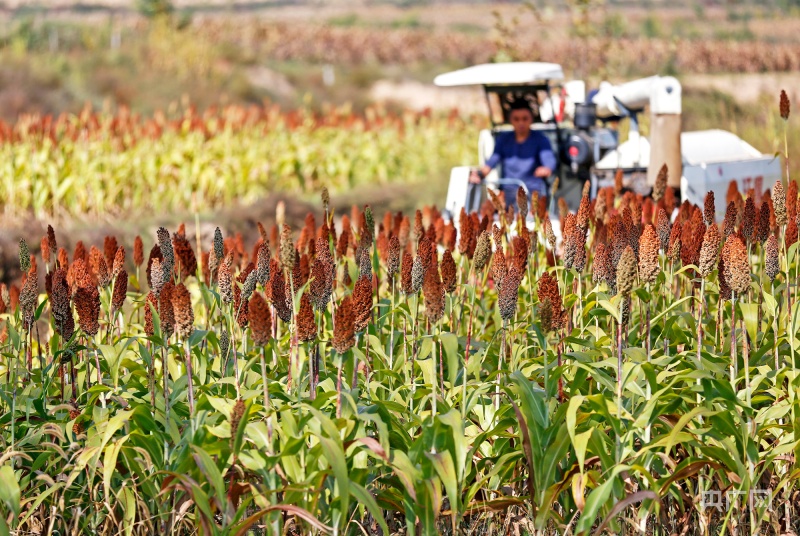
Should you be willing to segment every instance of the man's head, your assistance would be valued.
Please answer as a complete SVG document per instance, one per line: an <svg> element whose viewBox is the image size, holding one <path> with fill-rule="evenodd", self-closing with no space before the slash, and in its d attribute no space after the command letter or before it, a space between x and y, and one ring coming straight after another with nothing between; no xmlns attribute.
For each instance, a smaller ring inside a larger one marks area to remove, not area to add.
<svg viewBox="0 0 800 536"><path fill-rule="evenodd" d="M523 99L518 99L511 103L510 109L509 118L517 136L527 136L533 121L533 113L527 102Z"/></svg>

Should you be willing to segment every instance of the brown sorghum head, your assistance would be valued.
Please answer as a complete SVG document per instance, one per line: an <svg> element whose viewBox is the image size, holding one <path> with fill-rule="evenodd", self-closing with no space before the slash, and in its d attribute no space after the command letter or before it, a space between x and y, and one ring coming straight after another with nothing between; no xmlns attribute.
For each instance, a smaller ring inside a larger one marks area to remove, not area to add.
<svg viewBox="0 0 800 536"><path fill-rule="evenodd" d="M163 227L158 227L157 232L158 244L163 257L162 270L165 266L164 272L171 275L175 262L175 257L169 232Z"/></svg>
<svg viewBox="0 0 800 536"><path fill-rule="evenodd" d="M779 109L781 117L784 121L788 120L790 113L790 102L786 91L782 89L780 94L779 105Z"/></svg>
<svg viewBox="0 0 800 536"><path fill-rule="evenodd" d="M230 418L230 428L231 432L230 443L232 447L237 435L240 424L246 410L246 406L244 402L241 398L238 398L235 403L231 411Z"/></svg>
<svg viewBox="0 0 800 536"><path fill-rule="evenodd" d="M715 197L713 191L707 191L704 202L704 210L703 214L706 225L709 225L715 221Z"/></svg>
<svg viewBox="0 0 800 536"><path fill-rule="evenodd" d="M233 283L233 255L231 251L225 258L221 265L219 266L217 276L218 289L223 303L231 303L233 299L233 291L232 287Z"/></svg>
<svg viewBox="0 0 800 536"><path fill-rule="evenodd" d="M128 273L123 267L116 275L113 288L111 304L114 312L121 310L127 294L128 280Z"/></svg>
<svg viewBox="0 0 800 536"><path fill-rule="evenodd" d="M256 278L257 282L264 286L266 285L270 278L270 252L268 242L262 242L259 247L256 259ZM327 248L327 241L323 240L326 250Z"/></svg>
<svg viewBox="0 0 800 536"><path fill-rule="evenodd" d="M442 257L441 266L441 272L442 284L446 293L451 293L455 292L457 283L457 267L450 250L445 250Z"/></svg>
<svg viewBox="0 0 800 536"><path fill-rule="evenodd" d="M507 270L506 259L502 249L498 249L494 254L492 258L492 277L498 290L502 288L504 279L507 274Z"/></svg>
<svg viewBox="0 0 800 536"><path fill-rule="evenodd" d="M635 283L637 268L636 258L632 248L628 245L623 252L620 258L616 273L616 279L617 293L626 295L631 292Z"/></svg>
<svg viewBox="0 0 800 536"><path fill-rule="evenodd" d="M771 281L775 279L780 270L778 242L774 234L771 234L766 242L765 251L765 271Z"/></svg>
<svg viewBox="0 0 800 536"><path fill-rule="evenodd" d="M324 239L317 239L321 242L318 247L322 246L311 270L311 282L309 288L310 299L315 309L322 310L326 308L332 294L335 280L335 266L328 246Z"/></svg>
<svg viewBox="0 0 800 536"><path fill-rule="evenodd" d="M160 321L162 336L166 339L170 337L174 331L175 325L175 321L174 312L172 306L172 294L175 288L175 286L171 280L165 283L158 298L159 302L159 307L158 311L160 315Z"/></svg>
<svg viewBox="0 0 800 536"><path fill-rule="evenodd" d="M172 242L177 262L177 267L178 275L181 280L185 280L189 276L197 274L197 261L195 253L189 241L184 234L175 233L172 238Z"/></svg>
<svg viewBox="0 0 800 536"><path fill-rule="evenodd" d="M154 335L154 327L152 313L152 309L157 309L158 300L152 290L148 294L144 307L145 327L144 325L145 333L149 336Z"/></svg>
<svg viewBox="0 0 800 536"><path fill-rule="evenodd" d="M581 199L578 211L577 213L576 224L579 228L585 232L589 229L590 209L590 202L588 196L584 195Z"/></svg>
<svg viewBox="0 0 800 536"><path fill-rule="evenodd" d="M529 211L527 194L524 189L520 186L517 191L516 197L516 201L518 213L524 221Z"/></svg>
<svg viewBox="0 0 800 536"><path fill-rule="evenodd" d="M302 342L306 342L314 340L317 335L317 327L314 312L311 302L307 293L303 293L301 297L299 310L297 320L298 339Z"/></svg>
<svg viewBox="0 0 800 536"><path fill-rule="evenodd" d="M746 200L745 205L742 226L742 233L745 239L748 243L753 241L756 227L756 209L754 200L752 196L749 196Z"/></svg>
<svg viewBox="0 0 800 536"><path fill-rule="evenodd" d="M603 191L600 191L595 201L594 208L594 216L597 221L604 221L607 211L607 206L606 197Z"/></svg>
<svg viewBox="0 0 800 536"><path fill-rule="evenodd" d="M472 224L472 219L467 214L463 207L459 219L459 234L460 232L458 247L461 254L471 258L474 251L474 247L471 251L471 243L474 239L475 230Z"/></svg>
<svg viewBox="0 0 800 536"><path fill-rule="evenodd" d="M75 308L78 315L79 325L83 332L92 337L96 335L99 330L100 297L97 287L93 286L86 286L80 285L77 290L74 298Z"/></svg>
<svg viewBox="0 0 800 536"><path fill-rule="evenodd" d="M651 284L655 282L660 271L660 266L658 256L660 242L657 236L655 228L651 224L647 224L640 239L639 273L642 281Z"/></svg>
<svg viewBox="0 0 800 536"><path fill-rule="evenodd" d="M787 222L786 192L783 187L781 180L778 180L772 190L772 194L773 206L777 225L784 226Z"/></svg>
<svg viewBox="0 0 800 536"><path fill-rule="evenodd" d="M351 296L346 296L335 310L334 317L334 323L332 346L341 355L354 346L355 342L354 315L352 309L352 300Z"/></svg>
<svg viewBox="0 0 800 536"><path fill-rule="evenodd" d="M730 235L726 240L722 252L724 260L725 278L732 291L738 294L746 292L750 285L750 271L746 248L743 242L738 235Z"/></svg>
<svg viewBox="0 0 800 536"><path fill-rule="evenodd" d="M289 226L284 224L281 234L280 241L280 258L281 264L286 273L291 273L294 268L296 261L296 251L293 243Z"/></svg>
<svg viewBox="0 0 800 536"><path fill-rule="evenodd" d="M491 237L489 231L482 231L477 240L473 259L475 270L480 271L488 264L492 254Z"/></svg>
<svg viewBox="0 0 800 536"><path fill-rule="evenodd" d="M249 321L249 327L251 331L254 343L258 346L262 347L269 343L272 331L272 320L269 305L259 292L254 292L249 301L248 307Z"/></svg>
<svg viewBox="0 0 800 536"><path fill-rule="evenodd" d="M701 276L706 277L712 272L717 263L717 258L719 250L720 238L719 230L715 222L708 226L705 232L702 242L699 258L698 268Z"/></svg>
<svg viewBox="0 0 800 536"><path fill-rule="evenodd" d="M665 194L667 188L668 176L668 169L666 164L663 164L658 173L654 187L652 197L657 202L663 198Z"/></svg>
<svg viewBox="0 0 800 536"><path fill-rule="evenodd" d="M797 223L795 218L793 218L788 220L788 224L787 224L784 238L787 249L798 240L798 228Z"/></svg>
<svg viewBox="0 0 800 536"><path fill-rule="evenodd" d="M548 216L545 220L545 233L548 245L551 251L555 251L556 243L556 237L553 230L552 224Z"/></svg>
<svg viewBox="0 0 800 536"><path fill-rule="evenodd" d="M183 339L187 339L193 331L194 314L192 309L191 296L187 288L181 282L173 288L171 298L175 327L175 331L179 338Z"/></svg>
<svg viewBox="0 0 800 536"><path fill-rule="evenodd" d="M162 260L163 262L163 256L160 249L157 244L153 246L150 252L146 269L146 278L149 286L152 288L154 284L152 271L153 269L153 264L155 260L159 260L159 267ZM160 285L162 279L161 275L161 271L159 268L159 277L155 278L158 279L155 284Z"/></svg>
<svg viewBox="0 0 800 536"><path fill-rule="evenodd" d="M672 226L669 241L669 246L667 254L671 261L676 262L680 260L682 247L681 239L682 231L682 223L679 221L675 221Z"/></svg>
<svg viewBox="0 0 800 536"><path fill-rule="evenodd" d="M501 318L505 321L509 320L515 315L518 297L518 290L522 279L523 273L516 264L512 263L503 279L503 283L498 294L498 306Z"/></svg>
<svg viewBox="0 0 800 536"><path fill-rule="evenodd" d="M727 236L736 232L736 222L738 215L738 209L735 201L728 202L728 204L723 222L723 238L727 238Z"/></svg>
<svg viewBox="0 0 800 536"><path fill-rule="evenodd" d="M771 208L769 203L765 200L761 205L757 216L755 238L759 243L763 244L767 239L770 233Z"/></svg>
<svg viewBox="0 0 800 536"><path fill-rule="evenodd" d="M362 276L357 279L353 292L353 304L354 328L357 333L367 328L372 316L373 301L372 286L372 278Z"/></svg>
<svg viewBox="0 0 800 536"><path fill-rule="evenodd" d="M74 331L74 320L71 307L70 298L70 290L66 280L67 274L65 268L59 268L53 272L52 283L52 288L50 299L51 312L54 320L55 329L64 341L70 340Z"/></svg>
<svg viewBox="0 0 800 536"><path fill-rule="evenodd" d="M656 229L658 236L660 249L666 254L669 248L669 243L671 228L670 221L668 216L663 208L659 208L656 217Z"/></svg>
<svg viewBox="0 0 800 536"><path fill-rule="evenodd" d="M400 268L401 250L400 243L398 237L394 235L389 239L387 261L387 268L388 276L392 278L398 273Z"/></svg>

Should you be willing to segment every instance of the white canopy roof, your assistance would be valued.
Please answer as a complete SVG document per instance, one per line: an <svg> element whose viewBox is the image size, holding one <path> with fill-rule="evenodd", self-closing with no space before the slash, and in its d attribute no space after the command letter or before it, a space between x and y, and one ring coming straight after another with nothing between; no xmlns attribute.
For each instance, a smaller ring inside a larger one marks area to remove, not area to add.
<svg viewBox="0 0 800 536"><path fill-rule="evenodd" d="M705 130L703 131L685 132L681 134L681 149L684 163L692 165L699 165L703 163L732 162L762 157L762 153L731 132L720 130Z"/></svg>
<svg viewBox="0 0 800 536"><path fill-rule="evenodd" d="M439 75L434 80L434 84L438 86L491 85L508 85L541 83L550 80L564 80L563 68L556 63L533 62L509 62L506 63L483 64Z"/></svg>

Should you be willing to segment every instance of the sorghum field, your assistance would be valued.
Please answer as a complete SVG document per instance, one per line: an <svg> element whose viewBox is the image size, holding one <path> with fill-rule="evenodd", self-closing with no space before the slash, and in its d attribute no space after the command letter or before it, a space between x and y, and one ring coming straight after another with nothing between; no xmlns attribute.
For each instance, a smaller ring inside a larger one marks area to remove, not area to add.
<svg viewBox="0 0 800 536"><path fill-rule="evenodd" d="M768 190L758 181L744 192L731 182L725 214L715 214L712 194L702 208L678 203L663 170L650 197L643 198L614 187L582 200L576 215L559 202L562 240L557 240L543 199L517 197L518 213L494 197L480 211L447 223L433 206L410 214L375 215L368 205L333 215L326 188L301 229L288 228L279 214L252 245L220 231L206 238L190 225L121 244L113 236L66 251L52 226L38 244L18 243L22 283L2 288L0 534L599 534L606 530L619 534L783 534L798 530L798 355L798 185L788 177ZM781 103L781 116L788 121L788 100Z"/></svg>
<svg viewBox="0 0 800 536"><path fill-rule="evenodd" d="M123 107L115 114L96 112L87 107L79 115L62 114L56 117L30 114L12 123L0 122L0 212L7 218L67 219L77 216L129 217L148 212L197 211L219 209L235 202L250 203L274 191L316 192L324 185L338 191L373 185L427 180L432 176L447 177L452 162L470 161L475 151L472 142L474 134L485 121L450 115L409 112L397 115L374 107L359 115L346 108L327 107L321 114L305 109L282 111L276 106L266 107L230 105L199 112L189 105L179 113L158 112L146 118Z"/></svg>

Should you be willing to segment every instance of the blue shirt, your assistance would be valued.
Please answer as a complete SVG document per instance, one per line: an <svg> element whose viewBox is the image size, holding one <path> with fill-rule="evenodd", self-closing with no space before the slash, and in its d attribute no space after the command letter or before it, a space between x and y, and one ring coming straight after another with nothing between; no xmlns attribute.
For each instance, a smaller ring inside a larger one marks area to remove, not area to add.
<svg viewBox="0 0 800 536"><path fill-rule="evenodd" d="M486 162L487 167L494 168L497 164L502 162L501 178L510 178L523 180L530 191L539 191L541 195L547 195L546 184L544 180L533 175L536 168L544 166L555 172L557 161L549 140L544 134L536 131L531 131L527 139L522 143L517 143L514 131L499 132L496 138L494 152ZM514 196L518 186L503 186L502 189L505 193L508 201L510 191Z"/></svg>

